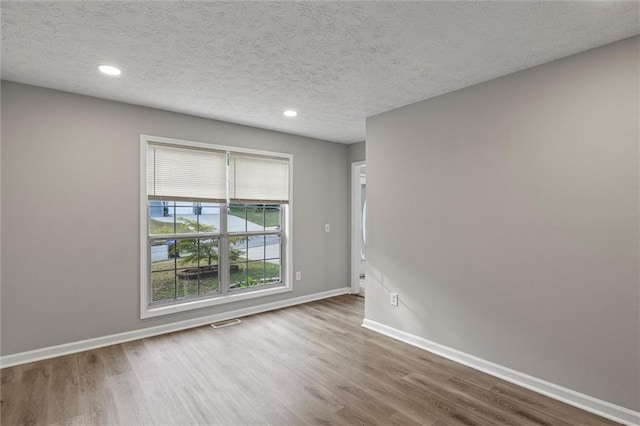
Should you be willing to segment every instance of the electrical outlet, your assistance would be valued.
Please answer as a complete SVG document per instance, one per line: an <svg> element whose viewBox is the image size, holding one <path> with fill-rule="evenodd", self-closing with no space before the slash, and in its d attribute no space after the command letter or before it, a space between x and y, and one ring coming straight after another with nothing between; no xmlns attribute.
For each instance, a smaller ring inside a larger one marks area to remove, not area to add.
<svg viewBox="0 0 640 426"><path fill-rule="evenodd" d="M393 292L391 293L390 294L390 304L394 306L398 306L398 293L394 292Z"/></svg>
<svg viewBox="0 0 640 426"><path fill-rule="evenodd" d="M301 280L301 271L297 271L295 275L296 280L299 280L297 281Z"/></svg>
<svg viewBox="0 0 640 426"><path fill-rule="evenodd" d="M330 224L325 224L325 232L328 232L326 233L330 232Z"/></svg>

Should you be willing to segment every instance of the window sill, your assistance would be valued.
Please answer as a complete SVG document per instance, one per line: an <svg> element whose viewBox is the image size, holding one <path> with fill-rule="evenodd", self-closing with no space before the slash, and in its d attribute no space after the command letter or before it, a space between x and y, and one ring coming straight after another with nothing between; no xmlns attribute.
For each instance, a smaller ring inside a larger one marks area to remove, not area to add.
<svg viewBox="0 0 640 426"><path fill-rule="evenodd" d="M192 300L168 305L154 306L142 306L141 313L141 319L152 318L182 312L189 311L201 308L225 304L272 295L293 291L290 285L285 286L273 287L265 289L239 293L235 294L229 294L203 299Z"/></svg>

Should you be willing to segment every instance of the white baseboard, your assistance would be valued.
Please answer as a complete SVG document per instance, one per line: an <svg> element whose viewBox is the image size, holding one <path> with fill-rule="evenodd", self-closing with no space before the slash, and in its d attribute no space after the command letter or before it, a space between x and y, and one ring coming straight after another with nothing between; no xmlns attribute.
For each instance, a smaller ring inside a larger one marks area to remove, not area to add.
<svg viewBox="0 0 640 426"><path fill-rule="evenodd" d="M336 289L322 292L249 307L182 321L99 337L12 354L0 357L0 368L4 368L27 363L112 345L201 326L216 322L227 320L296 305L345 294L352 292L350 287Z"/></svg>
<svg viewBox="0 0 640 426"><path fill-rule="evenodd" d="M630 426L640 426L640 413L572 390L491 362L457 350L367 319L364 319L362 326L371 330L451 360L531 390L560 401L619 423Z"/></svg>

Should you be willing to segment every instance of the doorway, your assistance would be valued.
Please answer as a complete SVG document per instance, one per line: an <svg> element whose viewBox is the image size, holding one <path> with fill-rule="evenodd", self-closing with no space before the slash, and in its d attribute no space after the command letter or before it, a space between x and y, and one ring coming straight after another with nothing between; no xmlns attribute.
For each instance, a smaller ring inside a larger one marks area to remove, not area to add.
<svg viewBox="0 0 640 426"><path fill-rule="evenodd" d="M364 296L366 285L366 212L367 208L366 185L366 165L365 161L352 162L351 179L351 198L352 200L351 211L351 288L352 294L358 294Z"/></svg>

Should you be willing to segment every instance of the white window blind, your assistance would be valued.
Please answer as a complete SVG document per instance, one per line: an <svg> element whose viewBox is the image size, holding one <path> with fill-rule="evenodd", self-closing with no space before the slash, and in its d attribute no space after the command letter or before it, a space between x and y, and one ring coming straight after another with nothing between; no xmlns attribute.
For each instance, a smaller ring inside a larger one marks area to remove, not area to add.
<svg viewBox="0 0 640 426"><path fill-rule="evenodd" d="M285 158L268 157L237 153L231 153L230 164L230 200L238 202L268 202L287 203L289 199L289 161Z"/></svg>
<svg viewBox="0 0 640 426"><path fill-rule="evenodd" d="M225 202L227 198L226 183L227 179L226 172L226 152L174 147L163 145L157 145L149 144L147 154L147 193L150 199L170 198L177 199L183 198L190 200L198 199L215 202Z"/></svg>

